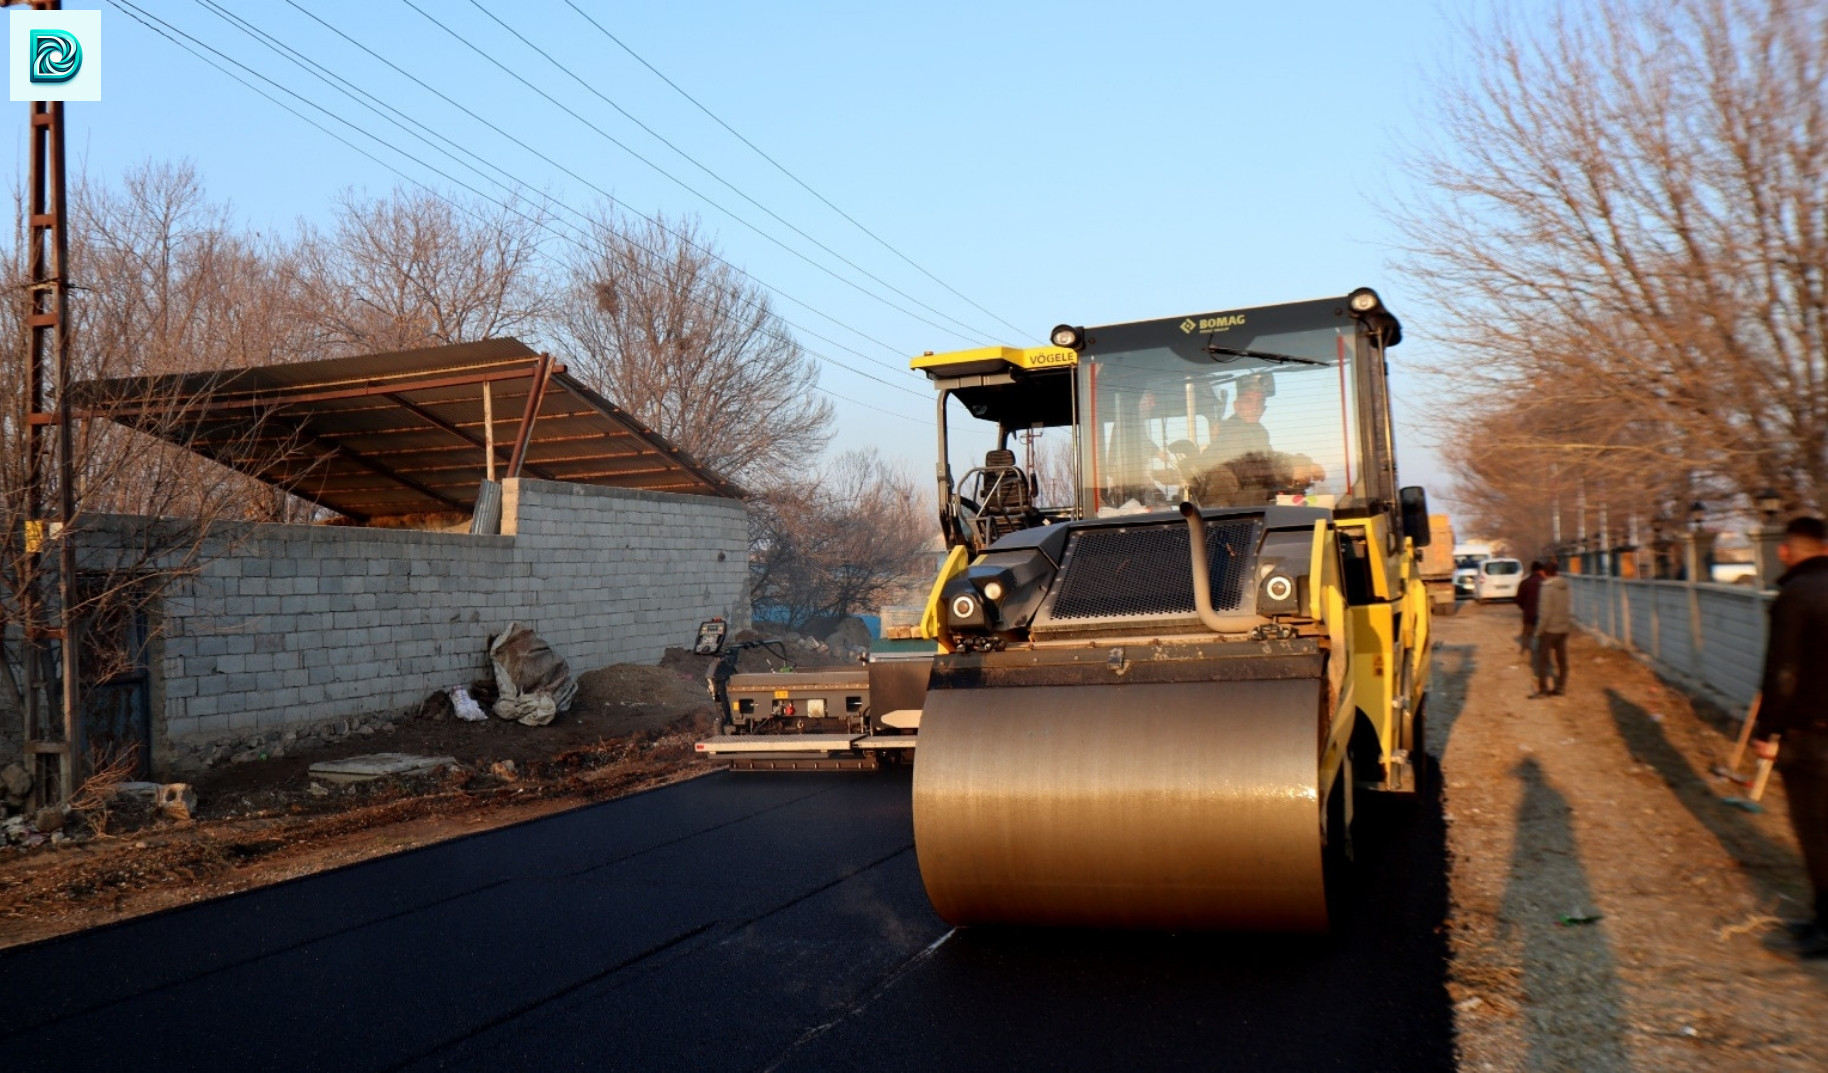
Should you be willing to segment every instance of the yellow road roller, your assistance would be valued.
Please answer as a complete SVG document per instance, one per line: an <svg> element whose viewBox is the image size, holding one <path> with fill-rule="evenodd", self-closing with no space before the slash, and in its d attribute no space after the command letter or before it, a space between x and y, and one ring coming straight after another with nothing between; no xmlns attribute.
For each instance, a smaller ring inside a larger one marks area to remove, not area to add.
<svg viewBox="0 0 1828 1073"><path fill-rule="evenodd" d="M1401 325L1369 287L1337 297L1100 326L1060 325L1045 348L988 347L914 359L938 390L940 522L951 550L931 591L920 631L938 644L919 718L912 812L920 873L933 906L951 923L1207 930L1326 931L1329 879L1349 856L1354 793L1416 794L1425 782L1423 733L1429 660L1429 597L1418 573L1418 550L1430 542L1424 490L1398 485L1385 352L1401 340ZM955 477L949 419L968 415L987 454Z"/></svg>

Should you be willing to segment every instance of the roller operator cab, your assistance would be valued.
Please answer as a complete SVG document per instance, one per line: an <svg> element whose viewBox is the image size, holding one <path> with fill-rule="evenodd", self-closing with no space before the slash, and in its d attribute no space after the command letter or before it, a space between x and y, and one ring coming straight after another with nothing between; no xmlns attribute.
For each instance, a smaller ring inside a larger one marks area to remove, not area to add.
<svg viewBox="0 0 1828 1073"><path fill-rule="evenodd" d="M1044 348L983 348L915 359L938 389L939 521L951 550L930 595L921 631L938 645L918 720L913 817L919 866L932 903L952 923L1322 931L1330 925L1329 887L1347 858L1355 792L1415 793L1422 782L1430 607L1415 553L1430 542L1423 490L1399 487L1386 381L1386 351L1401 340L1401 326L1372 290L1339 297L1102 326L1060 326ZM964 414L995 432L982 464L954 465L949 419ZM1036 429L1054 448L1053 500L1016 455Z"/></svg>

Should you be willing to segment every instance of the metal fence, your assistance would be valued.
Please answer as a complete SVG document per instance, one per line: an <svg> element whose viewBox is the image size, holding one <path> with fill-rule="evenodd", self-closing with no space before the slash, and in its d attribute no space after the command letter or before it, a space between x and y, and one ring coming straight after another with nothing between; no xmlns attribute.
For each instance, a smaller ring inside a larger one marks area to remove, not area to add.
<svg viewBox="0 0 1828 1073"><path fill-rule="evenodd" d="M1734 707L1743 708L1758 690L1766 641L1770 594L1743 586L1567 575L1573 589L1574 618L1583 628L1643 654L1661 674Z"/></svg>

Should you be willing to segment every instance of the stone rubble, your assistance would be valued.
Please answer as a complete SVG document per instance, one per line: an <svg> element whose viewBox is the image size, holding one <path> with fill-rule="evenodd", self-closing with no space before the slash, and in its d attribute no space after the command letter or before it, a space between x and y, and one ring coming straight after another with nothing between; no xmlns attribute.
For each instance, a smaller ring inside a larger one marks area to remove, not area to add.
<svg viewBox="0 0 1828 1073"><path fill-rule="evenodd" d="M342 718L304 724L287 724L282 728L250 729L230 735L203 735L171 739L171 766L173 773L180 776L193 775L224 764L242 764L281 758L285 755L395 729L396 713L376 713L366 716Z"/></svg>

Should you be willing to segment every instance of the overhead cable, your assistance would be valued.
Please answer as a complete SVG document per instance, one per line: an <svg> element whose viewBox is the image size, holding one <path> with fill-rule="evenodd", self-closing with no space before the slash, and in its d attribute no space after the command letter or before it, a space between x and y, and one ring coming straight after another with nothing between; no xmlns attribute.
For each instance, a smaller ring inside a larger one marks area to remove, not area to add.
<svg viewBox="0 0 1828 1073"><path fill-rule="evenodd" d="M342 39L512 143L598 193L612 206L622 208L639 218L647 221L695 252L721 263L740 275L826 320L892 353L900 354L901 350L835 317L779 288L771 286L752 273L735 265L708 248L693 243L683 235L669 228L660 220L628 207L608 191L555 159L402 68L394 62L294 0L285 0L289 5Z"/></svg>
<svg viewBox="0 0 1828 1073"><path fill-rule="evenodd" d="M199 4L326 84L431 148L516 197L532 187L526 181L381 99L382 95L371 93L240 16L223 8L212 0L195 0ZM899 373L902 369L774 313L770 313L797 331L891 371ZM362 128L287 89L289 93L376 141L425 166L429 166ZM589 227L595 227L599 221L560 199L545 195L547 200L575 216ZM569 234L561 234L545 223L521 214L522 218L575 245L587 254L596 252ZM506 178L498 178L485 174L479 166L459 159L459 152ZM593 242L596 236L568 222L567 228ZM657 258L658 252L630 238L636 247ZM465 183L460 185L487 200L486 195ZM923 393L900 388L917 397L925 397ZM452 147L448 149L433 142L432 137ZM753 301L743 300L741 304L753 307ZM444 177L460 182L441 171L437 172ZM391 116L382 111L383 107L395 115ZM262 75L270 84L279 85Z"/></svg>
<svg viewBox="0 0 1828 1073"><path fill-rule="evenodd" d="M569 78L692 165L753 206L842 263L897 295L969 331L985 337L994 335L957 318L906 292L854 262L765 205L697 159L609 97L537 44L475 0L469 0L474 7Z"/></svg>
<svg viewBox="0 0 1828 1073"><path fill-rule="evenodd" d="M481 220L474 210L340 135L199 51L203 50L247 72L328 115L486 201L493 200L474 187L428 163L385 142L369 132L231 58L206 43L136 6L129 0L109 1L143 26L336 141L428 193ZM815 351L780 333L759 329L774 339L794 343L817 360L893 389L925 398L900 384L891 383ZM856 400L819 385L814 389L831 397L921 425L927 422ZM510 206L508 210L589 253L593 251L572 236L553 231L549 225Z"/></svg>
<svg viewBox="0 0 1828 1073"><path fill-rule="evenodd" d="M665 178L769 242L835 280L897 312L967 342L976 343L978 339L930 319L877 293L821 263L735 212L647 158L556 97L542 89L425 10L412 0L399 1L513 79Z"/></svg>
<svg viewBox="0 0 1828 1073"><path fill-rule="evenodd" d="M700 111L792 181L864 234L950 293L1017 333L1017 338L1026 338L1027 332L964 294L924 267L842 209L707 107L605 27L573 0L563 1L605 37L633 58Z"/></svg>

